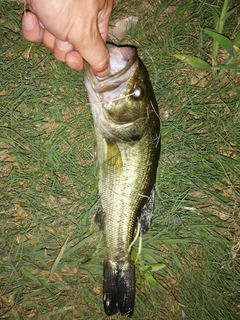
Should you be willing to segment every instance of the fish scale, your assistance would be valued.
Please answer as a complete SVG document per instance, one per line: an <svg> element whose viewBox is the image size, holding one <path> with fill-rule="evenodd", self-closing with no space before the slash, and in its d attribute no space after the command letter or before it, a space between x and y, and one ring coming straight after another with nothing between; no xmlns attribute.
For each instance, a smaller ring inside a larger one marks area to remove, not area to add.
<svg viewBox="0 0 240 320"><path fill-rule="evenodd" d="M106 314L110 316L118 312L127 317L133 316L135 293L135 266L131 258L131 244L133 239L137 221L141 223L140 233L142 234L148 230L153 212L156 174L160 151L160 123L157 105L147 71L138 57L135 47L117 47L109 44L110 62L114 67L109 76L103 79L95 77L89 66L85 63L85 84L87 89L94 121L95 137L95 148L99 169L99 176L98 189L99 201L96 212L96 220L99 226L105 231L106 243L106 252L103 267L103 303Z"/></svg>
<svg viewBox="0 0 240 320"><path fill-rule="evenodd" d="M121 152L121 148L119 148L123 159L122 172L118 173L112 172L109 170L109 166L104 167L101 172L99 178L99 191L102 195L101 200L102 205L106 204L109 214L106 218L106 222L109 226L113 225L113 234L108 233L106 236L110 239L114 239L114 233L117 231L127 232L125 237L129 240L124 242L128 247L132 238L132 230L135 225L136 216L138 211L139 201L144 193L144 185L145 177L144 173L146 173L145 167L140 169L135 162L131 164L131 155L135 155L138 150L142 146L134 145L127 149L128 157L125 156L125 152ZM136 208L130 218L126 212L132 211L132 208ZM139 189L139 182L142 184L143 188ZM135 179L141 175L141 181ZM112 188L109 186L117 186ZM149 161L146 158L145 162ZM106 188L108 192L105 192ZM116 222L116 216L118 217Z"/></svg>

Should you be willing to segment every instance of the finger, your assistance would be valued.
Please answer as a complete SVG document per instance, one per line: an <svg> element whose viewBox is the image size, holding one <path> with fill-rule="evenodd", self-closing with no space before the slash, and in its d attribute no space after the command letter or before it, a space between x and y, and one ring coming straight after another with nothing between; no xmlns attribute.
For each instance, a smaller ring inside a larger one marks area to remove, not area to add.
<svg viewBox="0 0 240 320"><path fill-rule="evenodd" d="M41 26L38 19L37 18L32 12L25 12L22 19L22 31L24 38L32 42L42 42L43 32L44 29Z"/></svg>
<svg viewBox="0 0 240 320"><path fill-rule="evenodd" d="M110 66L109 61L110 59L109 52L107 49L105 43L104 46L104 50L102 50L99 54L99 56L100 58L102 53L102 57L99 63L97 63L96 59L92 60L90 59L92 58L91 55L87 61L89 62L90 66L93 71L95 75L101 78L108 76L110 72ZM94 62L91 62L92 61Z"/></svg>
<svg viewBox="0 0 240 320"><path fill-rule="evenodd" d="M42 41L44 46L49 50L53 52L54 50L55 43L56 39L55 36L54 36L49 32L45 29L44 29Z"/></svg>
<svg viewBox="0 0 240 320"><path fill-rule="evenodd" d="M80 52L82 57L88 62L91 68L96 75L100 77L106 77L110 72L109 56L109 52L107 48L105 43L107 39L108 33L108 29L109 21L113 3L114 1L110 0L106 2L106 8L98 16L98 22L92 20L91 26L92 27L88 29L86 25L86 33L84 38L76 46L76 38L74 44L76 49Z"/></svg>
<svg viewBox="0 0 240 320"><path fill-rule="evenodd" d="M99 22L98 26L99 32L104 42L106 42L108 36L109 22L110 16L110 12L106 17Z"/></svg>
<svg viewBox="0 0 240 320"><path fill-rule="evenodd" d="M69 67L74 70L79 71L83 69L83 60L81 56L78 51L74 50L69 52L66 54L66 62Z"/></svg>
<svg viewBox="0 0 240 320"><path fill-rule="evenodd" d="M56 58L57 59L62 62L66 62L66 54L74 49L72 45L68 42L67 41L63 41L56 39L54 47L54 55Z"/></svg>
<svg viewBox="0 0 240 320"><path fill-rule="evenodd" d="M110 71L109 60L109 53L107 48L98 31L94 32L93 30L93 33L89 36L85 37L85 38L82 42L78 43L77 44L75 40L75 48L77 51L81 53L82 58L88 62L95 75L100 77L104 77L108 75ZM90 41L88 40L91 39Z"/></svg>

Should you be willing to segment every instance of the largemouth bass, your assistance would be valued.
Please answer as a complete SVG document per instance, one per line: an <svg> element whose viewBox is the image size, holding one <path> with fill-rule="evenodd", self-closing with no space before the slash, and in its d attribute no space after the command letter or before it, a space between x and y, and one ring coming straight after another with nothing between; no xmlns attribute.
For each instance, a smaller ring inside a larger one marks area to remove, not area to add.
<svg viewBox="0 0 240 320"><path fill-rule="evenodd" d="M85 64L85 81L94 121L95 135L95 150L99 168L99 175L98 190L99 200L96 212L96 220L101 229L105 230L106 244L106 253L103 265L103 301L106 314L110 316L118 312L127 317L131 317L133 313L135 296L135 266L131 258L131 245L137 224L139 224L141 235L149 229L153 213L155 189L154 188L160 151L160 123L157 104L147 71L138 57L136 49L132 47L118 47L109 45L111 72L108 77L102 79L95 76L87 64Z"/></svg>

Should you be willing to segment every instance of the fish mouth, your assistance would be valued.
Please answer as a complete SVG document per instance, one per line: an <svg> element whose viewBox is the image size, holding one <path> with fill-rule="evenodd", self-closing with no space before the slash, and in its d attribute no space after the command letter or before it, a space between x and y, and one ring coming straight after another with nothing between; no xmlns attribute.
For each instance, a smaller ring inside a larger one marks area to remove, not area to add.
<svg viewBox="0 0 240 320"><path fill-rule="evenodd" d="M86 61L84 61L85 77L85 85L87 89L90 99L94 96L95 100L102 101L106 101L113 100L115 96L118 97L125 93L129 81L134 74L137 66L137 53L136 48L130 46L118 47L114 46L110 44L106 44L110 55L110 73L107 77L101 78L97 77L93 72Z"/></svg>

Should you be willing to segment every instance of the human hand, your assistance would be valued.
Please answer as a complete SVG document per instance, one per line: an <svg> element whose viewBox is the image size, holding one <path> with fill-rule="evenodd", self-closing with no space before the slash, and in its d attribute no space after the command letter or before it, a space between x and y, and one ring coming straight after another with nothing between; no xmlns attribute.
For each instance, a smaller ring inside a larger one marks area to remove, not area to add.
<svg viewBox="0 0 240 320"><path fill-rule="evenodd" d="M83 59L87 61L95 74L100 77L108 76L110 70L109 65L109 53L105 44L108 33L108 26L110 15L112 10L113 0L31 0L27 0L28 7L30 11L24 13L22 21L22 32L24 37L28 40L34 42L43 42L45 47L54 52L55 57L60 61L65 62L71 68L77 71L83 69ZM23 4L26 0L19 0Z"/></svg>

